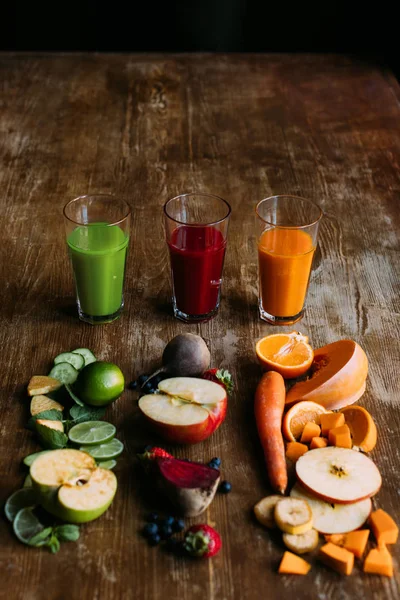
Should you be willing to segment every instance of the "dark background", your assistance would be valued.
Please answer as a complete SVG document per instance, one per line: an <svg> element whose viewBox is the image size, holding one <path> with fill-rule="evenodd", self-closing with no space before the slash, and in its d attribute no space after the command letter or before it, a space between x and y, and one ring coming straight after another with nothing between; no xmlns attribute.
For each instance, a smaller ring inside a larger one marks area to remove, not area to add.
<svg viewBox="0 0 400 600"><path fill-rule="evenodd" d="M396 2L385 0L371 4L349 0L323 0L319 2L283 0L169 0L113 1L85 0L55 1L16 0L2 9L3 17L0 22L0 49L22 51L112 51L117 52L156 51L173 52L190 51L253 52L335 52L356 54L366 59L386 63L399 73L398 29L395 13Z"/></svg>

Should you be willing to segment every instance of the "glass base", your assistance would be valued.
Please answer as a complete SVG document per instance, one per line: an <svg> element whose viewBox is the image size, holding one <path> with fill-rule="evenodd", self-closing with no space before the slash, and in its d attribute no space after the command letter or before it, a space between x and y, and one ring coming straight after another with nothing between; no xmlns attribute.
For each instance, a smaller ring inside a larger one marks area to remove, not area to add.
<svg viewBox="0 0 400 600"><path fill-rule="evenodd" d="M78 311L79 319L82 321L93 325L98 324L103 324L110 323L116 320L120 317L123 307L123 303L121 306L115 313L106 315L96 316L90 315L83 312L78 301Z"/></svg>
<svg viewBox="0 0 400 600"><path fill-rule="evenodd" d="M270 314L263 309L261 299L259 301L259 310L260 318L265 321L271 324L284 326L285 325L291 325L297 322L303 318L304 314L304 308L297 314L293 316L289 316L285 317L274 316Z"/></svg>
<svg viewBox="0 0 400 600"><path fill-rule="evenodd" d="M219 307L219 297L217 304L213 310L206 314L196 315L189 314L185 313L178 309L175 298L174 297L172 301L173 305L173 310L175 318L187 323L196 323L203 322L207 321L211 319L217 314Z"/></svg>

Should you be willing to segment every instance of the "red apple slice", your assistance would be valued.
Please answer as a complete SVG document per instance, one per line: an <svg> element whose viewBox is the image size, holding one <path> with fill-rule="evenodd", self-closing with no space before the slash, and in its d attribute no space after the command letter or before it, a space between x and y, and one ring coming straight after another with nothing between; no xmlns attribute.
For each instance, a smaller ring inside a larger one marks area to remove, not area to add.
<svg viewBox="0 0 400 600"><path fill-rule="evenodd" d="M350 504L332 504L318 498L306 491L297 483L290 492L290 496L307 501L311 509L313 516L313 528L323 534L327 534L346 533L357 529L365 523L371 513L372 503L369 498Z"/></svg>
<svg viewBox="0 0 400 600"><path fill-rule="evenodd" d="M139 399L139 408L155 430L167 440L174 443L197 443L209 437L219 426L225 418L227 406L227 394L223 387L213 382L197 378L177 377L161 381L158 387L161 393L146 395Z"/></svg>
<svg viewBox="0 0 400 600"><path fill-rule="evenodd" d="M345 504L356 502L371 497L379 491L382 481L380 473L373 461L363 454L350 449L335 447L326 447L309 451L299 458L296 464L296 474L303 487L312 494L327 502Z"/></svg>

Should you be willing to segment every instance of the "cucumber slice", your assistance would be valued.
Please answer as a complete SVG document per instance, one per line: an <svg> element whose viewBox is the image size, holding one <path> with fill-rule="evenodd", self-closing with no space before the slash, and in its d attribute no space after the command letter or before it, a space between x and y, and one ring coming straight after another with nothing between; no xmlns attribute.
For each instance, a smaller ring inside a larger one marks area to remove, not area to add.
<svg viewBox="0 0 400 600"><path fill-rule="evenodd" d="M74 383L78 376L78 372L70 363L66 362L60 362L53 367L50 372L49 376L54 378L61 382L61 383L65 385Z"/></svg>
<svg viewBox="0 0 400 600"><path fill-rule="evenodd" d="M70 363L75 369L79 371L81 369L85 366L85 361L84 357L80 354L75 353L71 352L64 352L55 357L54 362L55 365L63 362Z"/></svg>
<svg viewBox="0 0 400 600"><path fill-rule="evenodd" d="M84 359L84 366L88 366L87 365L97 361L97 360L93 353L89 349L85 348L79 348L71 352L74 354L77 354L82 356Z"/></svg>

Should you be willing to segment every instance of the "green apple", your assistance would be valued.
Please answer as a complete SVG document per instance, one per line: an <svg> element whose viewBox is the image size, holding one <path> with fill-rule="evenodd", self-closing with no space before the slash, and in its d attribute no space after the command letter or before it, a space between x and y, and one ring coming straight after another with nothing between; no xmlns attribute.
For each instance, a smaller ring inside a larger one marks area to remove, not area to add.
<svg viewBox="0 0 400 600"><path fill-rule="evenodd" d="M109 470L97 467L95 460L85 452L72 449L59 449L38 457L31 466L30 471L33 487L36 492L39 503L49 512L60 519L73 523L84 523L95 519L102 515L110 505L115 495L117 487L117 481L115 475Z"/></svg>

